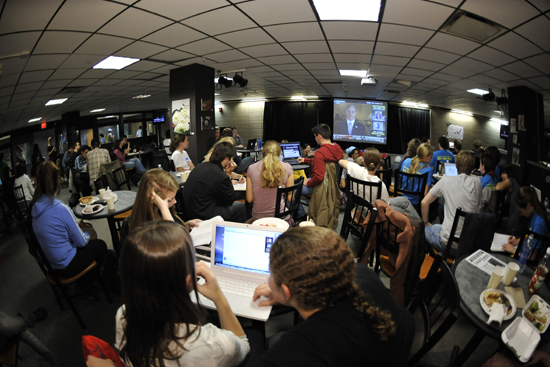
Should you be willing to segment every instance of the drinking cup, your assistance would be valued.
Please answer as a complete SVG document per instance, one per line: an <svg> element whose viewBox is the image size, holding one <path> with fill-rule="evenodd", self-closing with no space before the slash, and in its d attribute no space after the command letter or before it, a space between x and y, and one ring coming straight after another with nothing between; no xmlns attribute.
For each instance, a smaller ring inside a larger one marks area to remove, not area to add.
<svg viewBox="0 0 550 367"><path fill-rule="evenodd" d="M304 222L300 222L299 226L302 227L306 227L315 226L315 224L313 222L309 221L302 221Z"/></svg>
<svg viewBox="0 0 550 367"><path fill-rule="evenodd" d="M133 149L133 152L136 153L138 151L135 149Z"/></svg>
<svg viewBox="0 0 550 367"><path fill-rule="evenodd" d="M101 199L101 200L105 200L104 196L105 192L105 189L100 189L99 191Z"/></svg>
<svg viewBox="0 0 550 367"><path fill-rule="evenodd" d="M115 204L114 197L110 196L106 199L107 205L109 210L112 211L115 209Z"/></svg>
<svg viewBox="0 0 550 367"><path fill-rule="evenodd" d="M503 281L504 286L509 286L513 281L519 269L519 265L517 263L511 262L512 263L508 263Z"/></svg>
<svg viewBox="0 0 550 367"><path fill-rule="evenodd" d="M493 268L491 276L487 286L487 288L497 288L505 274L505 269L502 267L497 266Z"/></svg>

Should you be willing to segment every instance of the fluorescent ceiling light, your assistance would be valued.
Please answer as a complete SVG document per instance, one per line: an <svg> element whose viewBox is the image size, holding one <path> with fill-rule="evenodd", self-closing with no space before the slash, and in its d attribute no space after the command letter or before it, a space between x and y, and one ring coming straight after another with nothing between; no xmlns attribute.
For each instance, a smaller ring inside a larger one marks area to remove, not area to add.
<svg viewBox="0 0 550 367"><path fill-rule="evenodd" d="M7 135L2 137L1 136L0 141L7 139L10 139L11 137L11 135Z"/></svg>
<svg viewBox="0 0 550 367"><path fill-rule="evenodd" d="M114 115L109 115L107 116L102 117L104 118L113 118L117 116Z"/></svg>
<svg viewBox="0 0 550 367"><path fill-rule="evenodd" d="M242 102L253 102L266 101L266 98L254 98L250 99L242 99Z"/></svg>
<svg viewBox="0 0 550 367"><path fill-rule="evenodd" d="M501 124L502 125L508 125L508 121L503 120L495 118L491 118L490 121L497 122Z"/></svg>
<svg viewBox="0 0 550 367"><path fill-rule="evenodd" d="M381 5L381 0L341 0L337 1L331 0L313 0L314 5L321 20L333 20L366 21L378 22L379 16Z"/></svg>
<svg viewBox="0 0 550 367"><path fill-rule="evenodd" d="M115 56L110 56L93 66L93 69L104 69L119 70L124 68L136 62L141 61L137 58L131 58Z"/></svg>
<svg viewBox="0 0 550 367"><path fill-rule="evenodd" d="M339 70L341 76L350 76L357 77L366 78L367 74L367 71L365 70Z"/></svg>
<svg viewBox="0 0 550 367"><path fill-rule="evenodd" d="M429 108L429 105L425 104L412 102L407 101L400 103L403 105L418 108Z"/></svg>
<svg viewBox="0 0 550 367"><path fill-rule="evenodd" d="M34 118L29 120L28 123L36 122L41 120L42 118L40 117L38 118Z"/></svg>
<svg viewBox="0 0 550 367"><path fill-rule="evenodd" d="M416 104L417 103L407 101L400 103L403 105L410 106L414 106L415 108Z"/></svg>
<svg viewBox="0 0 550 367"><path fill-rule="evenodd" d="M419 104L418 102L417 107L428 108L429 108L429 105L420 103Z"/></svg>
<svg viewBox="0 0 550 367"><path fill-rule="evenodd" d="M92 113L100 112L105 110L105 108L101 108L103 109L96 109L89 111Z"/></svg>
<svg viewBox="0 0 550 367"><path fill-rule="evenodd" d="M140 95L132 97L134 99L141 99L150 97L152 95Z"/></svg>
<svg viewBox="0 0 550 367"><path fill-rule="evenodd" d="M218 93L213 94L216 96L217 96L221 95Z"/></svg>
<svg viewBox="0 0 550 367"><path fill-rule="evenodd" d="M53 99L49 101L44 105L47 106L48 106L60 104L64 103L69 98L63 98L61 99Z"/></svg>
<svg viewBox="0 0 550 367"><path fill-rule="evenodd" d="M489 93L489 91L480 89L479 88L475 88L473 89L467 90L468 92L479 95L484 95Z"/></svg>
<svg viewBox="0 0 550 367"><path fill-rule="evenodd" d="M473 116L473 113L466 111L452 109L451 112L458 113L458 114L462 114L466 115Z"/></svg>

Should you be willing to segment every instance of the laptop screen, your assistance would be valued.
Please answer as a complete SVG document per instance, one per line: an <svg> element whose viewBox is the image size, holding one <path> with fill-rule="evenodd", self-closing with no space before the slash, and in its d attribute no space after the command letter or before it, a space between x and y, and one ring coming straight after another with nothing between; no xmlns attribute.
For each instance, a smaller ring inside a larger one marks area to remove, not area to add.
<svg viewBox="0 0 550 367"><path fill-rule="evenodd" d="M269 255L271 246L282 232L269 229L262 229L250 227L244 228L227 226L222 224L215 225L216 234L215 239L215 252L214 265L222 267L247 271L264 274L269 274Z"/></svg>
<svg viewBox="0 0 550 367"><path fill-rule="evenodd" d="M249 139L247 145L247 149L253 149L255 148L256 140L257 139Z"/></svg>
<svg viewBox="0 0 550 367"><path fill-rule="evenodd" d="M445 163L445 175L448 176L457 176L458 174L456 164L450 163Z"/></svg>
<svg viewBox="0 0 550 367"><path fill-rule="evenodd" d="M299 142L295 142L291 143L284 143L280 144L282 150L283 158L284 159L296 159L301 157L301 147Z"/></svg>

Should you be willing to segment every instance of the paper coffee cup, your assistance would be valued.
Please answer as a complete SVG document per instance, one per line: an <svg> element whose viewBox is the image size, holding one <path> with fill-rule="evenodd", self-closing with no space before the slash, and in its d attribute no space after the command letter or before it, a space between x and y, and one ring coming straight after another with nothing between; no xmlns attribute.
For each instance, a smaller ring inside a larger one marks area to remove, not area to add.
<svg viewBox="0 0 550 367"><path fill-rule="evenodd" d="M105 189L100 189L99 192L101 199L101 200L105 200L104 196L105 192Z"/></svg>
<svg viewBox="0 0 550 367"><path fill-rule="evenodd" d="M503 267L495 266L492 271L492 273L490 279L488 283L487 288L498 288L499 285L505 273L505 269Z"/></svg>
<svg viewBox="0 0 550 367"><path fill-rule="evenodd" d="M519 270L519 265L516 263L512 262L507 264L506 271L505 275L503 279L503 283L505 286L509 286L513 281L516 276L516 275Z"/></svg>
<svg viewBox="0 0 550 367"><path fill-rule="evenodd" d="M115 206L114 197L110 196L110 197L106 199L107 205L109 210L111 210L111 211L115 209Z"/></svg>

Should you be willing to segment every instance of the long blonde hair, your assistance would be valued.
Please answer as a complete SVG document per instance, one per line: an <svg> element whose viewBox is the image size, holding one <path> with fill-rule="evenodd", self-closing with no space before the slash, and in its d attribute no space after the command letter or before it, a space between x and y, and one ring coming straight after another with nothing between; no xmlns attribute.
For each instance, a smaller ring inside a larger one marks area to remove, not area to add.
<svg viewBox="0 0 550 367"><path fill-rule="evenodd" d="M417 150L417 154L412 160L409 169L411 174L412 173L417 173L417 171L421 162L420 161L427 156L431 155L434 151L432 146L426 143L424 143L419 146Z"/></svg>
<svg viewBox="0 0 550 367"><path fill-rule="evenodd" d="M210 160L210 157L215 147L219 144L224 142L228 142L232 144L235 148L236 144L236 142L234 138L232 137L223 137L212 146L212 147L204 157L204 161L207 162L211 161Z"/></svg>
<svg viewBox="0 0 550 367"><path fill-rule="evenodd" d="M281 146L275 141L267 141L264 145L262 150L263 158L263 166L261 172L260 186L263 188L277 188L281 183L281 178L286 174L279 158L281 154Z"/></svg>

